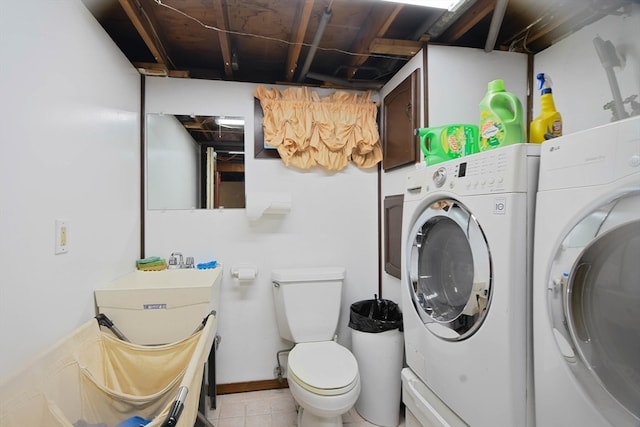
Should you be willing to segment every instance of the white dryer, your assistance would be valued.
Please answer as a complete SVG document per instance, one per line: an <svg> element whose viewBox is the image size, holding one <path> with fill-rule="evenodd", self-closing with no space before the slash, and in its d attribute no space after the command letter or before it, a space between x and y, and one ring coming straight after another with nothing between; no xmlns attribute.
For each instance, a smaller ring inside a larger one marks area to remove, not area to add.
<svg viewBox="0 0 640 427"><path fill-rule="evenodd" d="M640 116L543 142L541 149L540 181L537 199L536 230L534 257L534 350L536 421L539 426L549 427L556 426L640 426Z"/></svg>
<svg viewBox="0 0 640 427"><path fill-rule="evenodd" d="M415 379L403 376L403 399L409 408L422 402L420 410L427 425L514 426L530 426L533 413L531 383L532 378L531 319L530 303L534 206L540 145L516 144L412 171L408 174L404 192L401 283L401 295L407 365L427 387L418 387Z"/></svg>

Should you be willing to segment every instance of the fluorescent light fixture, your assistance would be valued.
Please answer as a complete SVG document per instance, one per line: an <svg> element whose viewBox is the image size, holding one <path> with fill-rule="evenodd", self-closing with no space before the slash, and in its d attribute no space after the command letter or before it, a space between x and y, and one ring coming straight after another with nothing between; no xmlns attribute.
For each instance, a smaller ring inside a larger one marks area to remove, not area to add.
<svg viewBox="0 0 640 427"><path fill-rule="evenodd" d="M243 126L244 124L244 119L240 118L231 118L221 117L215 119L215 123L221 126Z"/></svg>
<svg viewBox="0 0 640 427"><path fill-rule="evenodd" d="M463 0L383 0L386 1L419 6L435 8L444 9L451 11L455 10Z"/></svg>

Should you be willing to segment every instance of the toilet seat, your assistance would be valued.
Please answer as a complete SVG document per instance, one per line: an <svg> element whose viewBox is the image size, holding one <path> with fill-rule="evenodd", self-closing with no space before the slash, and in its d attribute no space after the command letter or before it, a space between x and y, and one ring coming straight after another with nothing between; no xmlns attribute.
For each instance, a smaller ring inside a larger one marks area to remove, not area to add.
<svg viewBox="0 0 640 427"><path fill-rule="evenodd" d="M347 393L356 385L358 377L358 368L356 359L349 350L333 341L324 342L299 343L290 352L288 358L288 377L305 389L318 395L333 396Z"/></svg>

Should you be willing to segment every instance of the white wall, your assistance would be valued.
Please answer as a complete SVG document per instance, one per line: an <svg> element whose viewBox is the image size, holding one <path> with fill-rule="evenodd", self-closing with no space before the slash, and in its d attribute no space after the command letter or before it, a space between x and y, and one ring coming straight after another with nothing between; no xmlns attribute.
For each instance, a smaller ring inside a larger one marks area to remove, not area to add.
<svg viewBox="0 0 640 427"><path fill-rule="evenodd" d="M480 49L474 49L439 46L427 46L428 92L426 98L423 91L420 119L424 118L424 99L428 102L429 126L438 126L457 123L479 124L479 104L486 92L488 82L499 78L504 80L506 90L517 95L525 107L526 105L527 83L527 58L524 54L495 51L487 53ZM403 194L405 176L415 165L410 165L384 172L382 178L382 197L395 194ZM381 100L417 68L422 69L424 49L408 62L380 91ZM382 277L382 296L396 302L400 302L400 280L383 272Z"/></svg>
<svg viewBox="0 0 640 427"><path fill-rule="evenodd" d="M0 13L0 162L0 379L19 369L25 360L33 357L95 315L93 289L130 270L139 252L139 76L79 0L32 0L21 2L5 2ZM69 226L67 254L54 255L54 219L67 219Z"/></svg>
<svg viewBox="0 0 640 427"><path fill-rule="evenodd" d="M359 300L372 298L378 287L377 184L377 168L363 170L351 165L339 172L328 173L320 169L304 171L286 167L279 159L255 159L253 143L254 127L254 84L153 77L146 80L146 113L154 112L241 116L246 117L245 136L245 161L246 193L279 192L291 195L292 209L288 215L263 217L254 221L248 219L244 209L146 211L146 255L168 257L172 251L179 251L201 262L214 259L224 264L219 317L219 333L223 338L217 354L217 383L224 384L275 378L276 352L292 345L279 337L274 314L270 273L275 268L305 267L338 265L346 267L347 272L338 331L340 343L350 347L351 333L347 325L350 304ZM239 286L230 275L229 268L243 262L259 267L258 277L252 284Z"/></svg>
<svg viewBox="0 0 640 427"><path fill-rule="evenodd" d="M480 118L479 103L486 94L488 82L497 79L504 80L506 91L513 93L518 97L526 111L527 89L527 55L519 53L498 51L485 52L481 49L462 48L439 46L428 46L428 78L429 126L438 126L455 123L464 123L479 124Z"/></svg>
<svg viewBox="0 0 640 427"><path fill-rule="evenodd" d="M608 16L580 30L536 55L534 59L534 74L542 72L551 76L553 84L553 95L556 107L563 117L563 135L605 124L611 121L612 111L603 109L604 105L612 101L613 97L607 76L594 46L593 39L598 36L605 41L610 40L616 48L618 54L624 58L622 67L614 67L614 73L623 99L638 94L636 101L640 103L640 4L633 2L631 16ZM540 110L539 93L536 93L534 99L534 117L538 115ZM630 105L625 104L626 112L631 113Z"/></svg>

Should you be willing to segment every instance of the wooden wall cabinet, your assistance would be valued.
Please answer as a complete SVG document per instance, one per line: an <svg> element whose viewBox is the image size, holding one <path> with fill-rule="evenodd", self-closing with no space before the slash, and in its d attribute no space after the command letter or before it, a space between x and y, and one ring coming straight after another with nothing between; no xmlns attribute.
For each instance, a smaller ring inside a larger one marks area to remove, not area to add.
<svg viewBox="0 0 640 427"><path fill-rule="evenodd" d="M382 125L383 135L383 169L387 170L412 163L416 163L418 159L418 138L415 134L415 130L419 125L419 82L418 78L419 70L416 70L383 99L383 121Z"/></svg>

